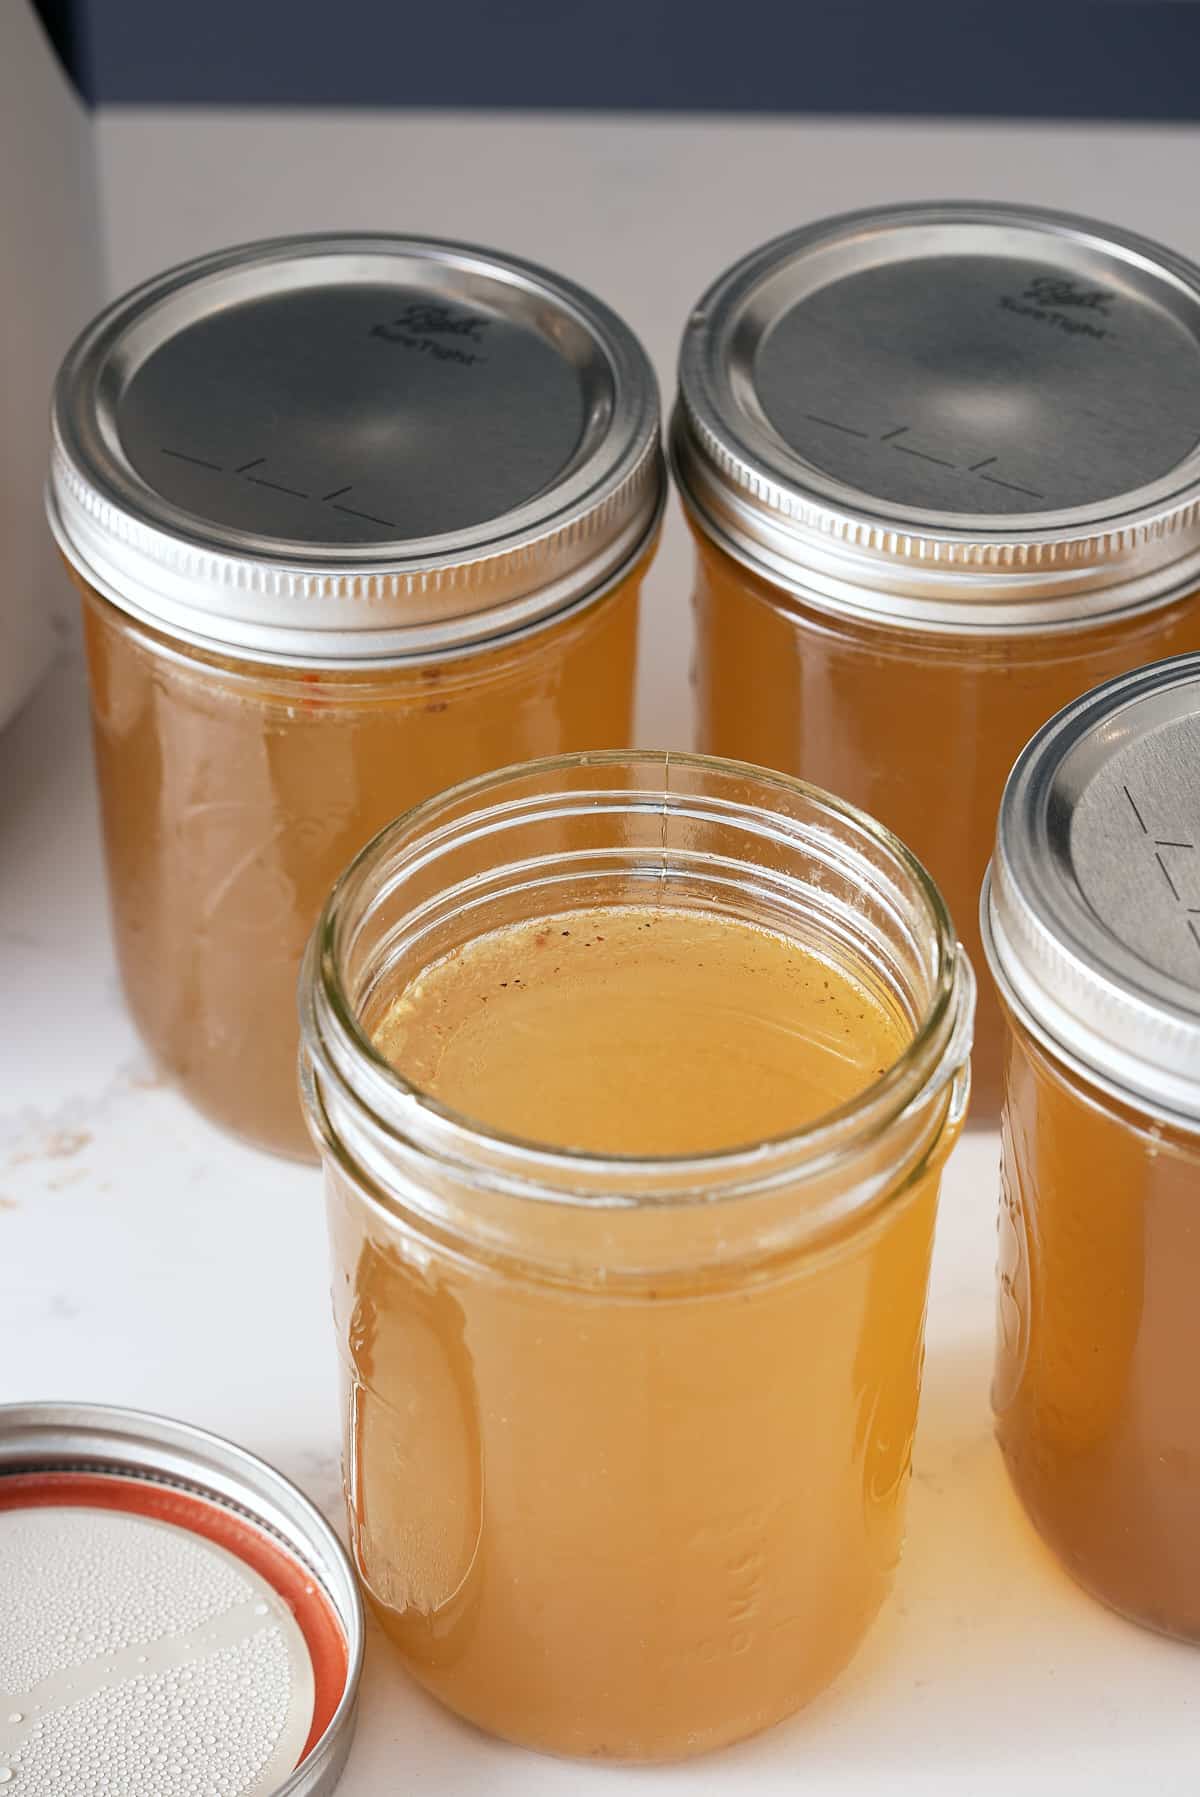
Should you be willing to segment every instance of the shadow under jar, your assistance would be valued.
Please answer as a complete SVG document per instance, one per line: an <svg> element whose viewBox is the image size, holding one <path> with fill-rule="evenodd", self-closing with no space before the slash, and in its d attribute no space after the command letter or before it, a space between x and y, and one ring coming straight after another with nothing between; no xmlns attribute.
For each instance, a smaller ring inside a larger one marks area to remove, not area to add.
<svg viewBox="0 0 1200 1797"><path fill-rule="evenodd" d="M1016 1488L1042 1535L1081 1584L1116 1610L1161 1631L1200 1642L1200 1413L1195 1396L1200 1350L1200 928L1200 656L1186 656L1113 681L1063 711L1027 746L1006 789L983 909L985 943L1010 1023L1004 1114L998 1348L993 1396L998 1434Z"/></svg>
<svg viewBox="0 0 1200 1797"><path fill-rule="evenodd" d="M325 1165L345 1403L345 1468L352 1548L372 1606L417 1679L486 1730L546 1751L635 1761L678 1758L714 1748L778 1722L822 1689L850 1657L887 1592L900 1550L922 1363L928 1266L940 1175L965 1109L974 982L935 887L892 835L838 801L783 776L697 757L635 754L566 758L509 770L429 802L379 835L338 884L320 920L302 975L304 1094ZM780 1073L798 1126L747 1141L747 1117Z"/></svg>
<svg viewBox="0 0 1200 1797"><path fill-rule="evenodd" d="M461 245L370 235L277 240L215 254L159 277L112 305L70 351L57 383L49 508L54 531L82 591L101 805L117 955L131 1012L155 1058L206 1115L254 1144L292 1155L311 1153L295 1087L297 970L317 912L336 875L387 819L446 785L525 756L625 743L630 736L639 585L653 547L664 489L655 380L640 344L612 312L570 283L521 261Z"/></svg>
<svg viewBox="0 0 1200 1797"><path fill-rule="evenodd" d="M823 221L775 241L736 264L701 298L683 338L672 456L696 537L697 688L701 747L801 774L861 805L905 839L937 878L972 956L978 954L977 899L1005 779L1022 746L1049 715L1105 678L1200 645L1200 449L1200 270L1154 243L1085 219L1014 206L945 204L897 207ZM1000 1102L1004 1029L994 994L982 989L974 1055L973 1118L994 1122Z"/></svg>

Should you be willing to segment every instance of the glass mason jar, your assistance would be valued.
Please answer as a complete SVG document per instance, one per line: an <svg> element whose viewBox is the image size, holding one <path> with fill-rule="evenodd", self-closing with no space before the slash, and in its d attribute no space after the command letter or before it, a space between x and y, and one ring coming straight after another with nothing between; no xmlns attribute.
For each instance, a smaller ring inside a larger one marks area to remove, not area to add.
<svg viewBox="0 0 1200 1797"><path fill-rule="evenodd" d="M337 872L390 817L444 786L519 757L624 743L630 737L639 587L652 550L664 491L654 376L636 339L606 307L559 278L515 260L461 246L372 236L281 240L213 255L150 282L107 310L67 356L56 393L51 521L83 594L98 773L115 938L127 1002L154 1057L207 1116L254 1143L288 1154L311 1153L295 1089L297 970L314 918Z"/></svg>
<svg viewBox="0 0 1200 1797"><path fill-rule="evenodd" d="M504 1737L552 1752L633 1760L681 1758L732 1741L785 1717L824 1687L851 1655L887 1592L899 1553L922 1363L927 1279L939 1177L966 1107L973 979L939 895L918 863L888 832L839 801L781 775L697 757L633 754L557 758L479 780L421 806L376 837L337 885L319 921L302 976L303 1084L309 1120L325 1163L344 1395L345 1471L352 1546L369 1600L415 1676L458 1713ZM539 1147L472 1123L414 1088L373 1048L373 1031L395 992L432 960L498 926L574 908L632 905L694 908L761 924L858 968L905 1021L908 1046L880 1079L800 1133L718 1153L641 1159Z"/></svg>
<svg viewBox="0 0 1200 1797"><path fill-rule="evenodd" d="M1200 874L1195 823L1200 797L1200 656L1187 656L1111 682L1053 719L1022 755L1006 791L984 910L984 937L1010 1022L1004 1122L997 1366L993 1395L999 1438L1017 1491L1042 1535L1081 1584L1119 1612L1162 1631L1200 1642L1200 1414L1194 1397L1200 1330L1195 1290L1200 1131Z"/></svg>
<svg viewBox="0 0 1200 1797"><path fill-rule="evenodd" d="M794 772L844 795L897 831L935 875L972 957L978 954L977 899L1005 778L1022 746L1047 717L1099 682L1143 663L1200 647L1200 463L1192 420L1200 400L1200 271L1154 244L1085 220L1023 208L972 204L900 207L822 222L775 241L726 272L700 301L683 340L673 449L677 476L696 536L697 693L701 747ZM993 1122L1000 1107L1004 1034L996 996L981 989L974 1055L973 1118Z"/></svg>

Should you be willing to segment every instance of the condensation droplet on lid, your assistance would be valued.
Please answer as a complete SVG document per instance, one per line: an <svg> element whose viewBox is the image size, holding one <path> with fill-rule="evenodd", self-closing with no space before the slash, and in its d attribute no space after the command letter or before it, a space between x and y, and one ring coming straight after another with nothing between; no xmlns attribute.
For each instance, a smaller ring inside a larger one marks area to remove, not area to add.
<svg viewBox="0 0 1200 1797"><path fill-rule="evenodd" d="M0 1766L0 1788L37 1797L132 1797L133 1789L166 1797L235 1797L261 1785L265 1767L277 1780L296 1767L311 1722L312 1675L303 1638L286 1610L280 1615L263 1578L219 1547L156 1521L97 1511L48 1508L0 1513L0 1615L17 1619L17 1628L0 1627L0 1690L16 1695L30 1687L19 1769L12 1751ZM28 1551L53 1538L55 1558ZM178 1663L186 1652L196 1656L189 1666Z"/></svg>
<svg viewBox="0 0 1200 1797"><path fill-rule="evenodd" d="M21 1723L24 1719L23 1713L19 1711L14 1711L9 1714L7 1719L11 1723L16 1724Z"/></svg>

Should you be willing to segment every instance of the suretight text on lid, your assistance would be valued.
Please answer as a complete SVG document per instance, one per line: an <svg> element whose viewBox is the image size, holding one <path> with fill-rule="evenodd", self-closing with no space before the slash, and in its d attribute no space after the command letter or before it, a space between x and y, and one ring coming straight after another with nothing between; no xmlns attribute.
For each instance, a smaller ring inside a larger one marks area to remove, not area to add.
<svg viewBox="0 0 1200 1797"><path fill-rule="evenodd" d="M625 570L652 531L663 497L656 383L646 355L627 325L589 293L531 264L470 246L401 237L364 235L280 239L223 251L163 274L116 302L80 337L63 364L54 401L50 515L63 550L88 582L126 610L188 641L272 660L349 662L424 652L496 636L601 590Z"/></svg>

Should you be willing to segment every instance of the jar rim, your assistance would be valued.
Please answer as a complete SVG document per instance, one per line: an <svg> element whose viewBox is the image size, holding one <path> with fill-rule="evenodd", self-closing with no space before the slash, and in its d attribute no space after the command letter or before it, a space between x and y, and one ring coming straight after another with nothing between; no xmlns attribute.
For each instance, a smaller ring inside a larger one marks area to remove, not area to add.
<svg viewBox="0 0 1200 1797"><path fill-rule="evenodd" d="M922 863L893 832L857 807L803 780L752 764L689 752L629 750L569 753L511 766L473 778L408 810L373 836L335 883L314 929L301 978L302 1052L328 1074L351 1059L370 1097L358 1101L394 1116L377 1120L405 1131L418 1120L440 1137L440 1145L459 1165L474 1152L500 1161L498 1184L518 1196L621 1206L651 1202L695 1203L757 1191L827 1167L848 1149L873 1141L962 1072L969 1055L974 1003L974 977L942 895ZM375 1047L341 981L339 963L344 916L362 884L400 842L452 811L461 826L484 815L463 806L521 777L542 778L589 769L633 768L661 766L665 787L609 789L634 805L657 799L665 812L671 769L752 780L815 806L853 828L886 853L920 893L932 929L934 956L930 998L900 1056L859 1093L802 1126L763 1140L699 1153L646 1155L608 1154L538 1142L497 1129L444 1105L400 1073ZM631 1196L627 1186L634 1179L648 1179L654 1190ZM590 1186L584 1196L574 1189L582 1176ZM330 1032L339 1039L331 1058Z"/></svg>
<svg viewBox="0 0 1200 1797"><path fill-rule="evenodd" d="M220 663L225 678L254 681L264 676L312 675L385 677L400 672L417 671L428 667L469 666L473 660L495 653L517 650L583 618L632 580L643 578L657 552L668 498L665 485L644 536L636 543L627 560L613 568L597 586L567 600L557 609L516 621L485 613L467 627L449 632L414 625L407 633L393 632L384 647L354 655L334 653L327 646L310 654L238 646L216 637L168 625L71 553L62 540L51 496L47 492L47 513L51 530L71 578L120 615L127 629L147 633L156 653L187 662L206 657Z"/></svg>

